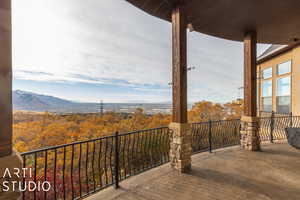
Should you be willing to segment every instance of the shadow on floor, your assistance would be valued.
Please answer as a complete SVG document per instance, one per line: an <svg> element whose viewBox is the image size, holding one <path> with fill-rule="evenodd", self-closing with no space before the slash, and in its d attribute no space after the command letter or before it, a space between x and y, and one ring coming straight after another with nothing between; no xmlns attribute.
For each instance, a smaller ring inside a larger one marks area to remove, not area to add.
<svg viewBox="0 0 300 200"><path fill-rule="evenodd" d="M262 178L255 178L256 174L250 175L249 174L244 176L236 174L228 173L209 169L205 169L194 166L192 170L189 174L191 176L196 177L217 183L223 185L230 185L234 187L253 192L253 193L262 194L268 197L273 200L285 200L289 199L294 200L300 200L300 194L299 187L292 187L281 184L280 180L276 180L272 183L269 181L265 181L259 180ZM287 198L287 194L289 194L289 198Z"/></svg>
<svg viewBox="0 0 300 200"><path fill-rule="evenodd" d="M296 151L287 150L285 149L275 149L263 148L262 151L263 153L270 154L276 156L284 156L293 157L299 159L299 156L300 151L292 147L289 147ZM299 151L298 153L297 151L298 151Z"/></svg>

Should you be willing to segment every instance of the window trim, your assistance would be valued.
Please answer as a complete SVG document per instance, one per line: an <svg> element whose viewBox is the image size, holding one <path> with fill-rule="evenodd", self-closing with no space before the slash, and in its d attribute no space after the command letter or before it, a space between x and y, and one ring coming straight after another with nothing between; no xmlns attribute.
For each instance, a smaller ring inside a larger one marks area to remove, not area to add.
<svg viewBox="0 0 300 200"><path fill-rule="evenodd" d="M292 100L292 96L290 94L289 96L285 95L286 96L276 96L276 111L280 113L278 107L279 106L279 102L278 98L283 97L289 97L289 101L291 103L287 106L289 106L289 112L288 113L282 112L281 113L288 114L292 112L292 102L291 104Z"/></svg>
<svg viewBox="0 0 300 200"><path fill-rule="evenodd" d="M289 74L293 73L292 72L292 65L293 67L292 59L289 59L289 60L282 62L276 65L276 76L278 77L283 76ZM279 66L283 64L287 63L290 62L290 72L285 73L281 74L279 74Z"/></svg>
<svg viewBox="0 0 300 200"><path fill-rule="evenodd" d="M261 97L261 103L262 111L267 112L271 112L273 109L273 96L270 96L266 97ZM270 98L271 100L271 104L270 107L271 105L271 110L266 110L265 108L264 99L266 98Z"/></svg>
<svg viewBox="0 0 300 200"><path fill-rule="evenodd" d="M261 97L273 97L273 86L274 88L273 84L274 86L273 81L272 79L266 79L262 81L261 88ZM264 96L264 83L266 82L270 82L271 84L271 95L269 96Z"/></svg>
<svg viewBox="0 0 300 200"><path fill-rule="evenodd" d="M265 80L272 79L273 77L273 66L268 66L270 67L267 67L261 70L262 79ZM266 78L265 76L264 78L264 71L269 69L270 69L271 69L271 76Z"/></svg>
<svg viewBox="0 0 300 200"><path fill-rule="evenodd" d="M289 96L290 98L290 112L294 111L292 110L293 106L292 101L293 103L292 98L292 88L293 84L292 79L293 81L292 75L292 70L291 71L290 73L288 73L281 75L277 75L275 82L276 82L276 92L275 90L276 94L275 99L276 110L278 113L278 97L285 97ZM290 78L290 95L284 95L279 96L278 93L278 80L285 78L289 78L288 77ZM291 70L292 68L291 66Z"/></svg>

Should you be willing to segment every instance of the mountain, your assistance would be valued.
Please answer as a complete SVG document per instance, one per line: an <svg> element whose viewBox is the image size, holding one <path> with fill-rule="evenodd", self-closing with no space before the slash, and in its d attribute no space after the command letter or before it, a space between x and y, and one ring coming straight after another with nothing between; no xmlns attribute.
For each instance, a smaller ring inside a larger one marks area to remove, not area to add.
<svg viewBox="0 0 300 200"><path fill-rule="evenodd" d="M29 92L19 90L15 90L13 93L13 106L14 110L31 111L43 112L46 111L60 113L90 113L99 112L100 108L100 103L80 103L59 98L51 96L45 95ZM145 112L149 114L154 113L160 112L169 113L171 108L171 103L104 103L104 111L109 111L122 112L127 113L134 112L136 108L143 108Z"/></svg>
<svg viewBox="0 0 300 200"><path fill-rule="evenodd" d="M74 107L78 106L78 103L62 99L56 97L38 94L30 92L20 91L22 90L15 90L17 91L13 91L13 106L14 110L19 110L40 111L45 111L58 112L67 110L70 111L70 109L74 108Z"/></svg>

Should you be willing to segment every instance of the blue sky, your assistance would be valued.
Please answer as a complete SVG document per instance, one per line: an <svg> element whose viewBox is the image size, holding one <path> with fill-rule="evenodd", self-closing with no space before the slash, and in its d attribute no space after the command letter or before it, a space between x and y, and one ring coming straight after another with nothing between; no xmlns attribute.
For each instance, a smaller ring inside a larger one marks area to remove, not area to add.
<svg viewBox="0 0 300 200"><path fill-rule="evenodd" d="M153 17L135 8L123 0L13 0L13 65L14 77L13 88L17 89L51 95L76 101L97 102L102 99L106 102L164 102L171 101L171 88L168 84L171 80L171 27L169 23ZM243 43L229 41L212 37L195 32L188 32L188 66L195 66L196 69L188 73L188 101L193 102L203 100L209 100L217 102L224 102L234 100L238 95L238 88L243 84ZM268 45L259 45L258 53L263 51Z"/></svg>

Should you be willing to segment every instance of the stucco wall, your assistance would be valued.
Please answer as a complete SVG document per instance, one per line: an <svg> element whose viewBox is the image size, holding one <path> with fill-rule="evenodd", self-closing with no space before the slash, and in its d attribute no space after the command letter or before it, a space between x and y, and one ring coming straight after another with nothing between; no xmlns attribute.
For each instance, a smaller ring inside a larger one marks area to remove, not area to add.
<svg viewBox="0 0 300 200"><path fill-rule="evenodd" d="M278 79L277 70L277 65L285 62L291 60L292 62L292 71L290 74L286 74L279 77L283 77L291 75L291 109L294 115L299 115L300 117L300 46L297 47L289 51L279 55L273 58L258 65L258 88L259 88L258 92L259 104L258 106L261 111L262 109L262 103L261 99L262 93L262 70L271 67L273 68L272 81L273 88L272 92L273 94L272 103L272 107L273 111L276 111L276 99L277 77Z"/></svg>

